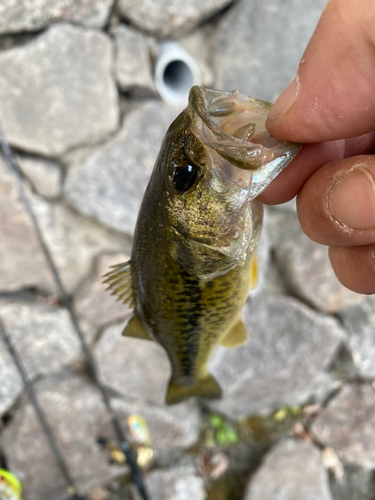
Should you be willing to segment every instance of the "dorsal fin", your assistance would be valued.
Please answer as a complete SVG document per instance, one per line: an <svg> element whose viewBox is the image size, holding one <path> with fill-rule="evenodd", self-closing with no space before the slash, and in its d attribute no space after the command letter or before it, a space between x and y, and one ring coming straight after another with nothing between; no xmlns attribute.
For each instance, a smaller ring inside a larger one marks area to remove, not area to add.
<svg viewBox="0 0 375 500"><path fill-rule="evenodd" d="M116 295L118 297L117 301L121 300L123 303L127 303L131 307L135 306L134 305L133 288L132 284L131 267L131 261L111 266L114 269L102 277L107 278L102 282L108 285L107 291L108 289L112 289L112 295Z"/></svg>

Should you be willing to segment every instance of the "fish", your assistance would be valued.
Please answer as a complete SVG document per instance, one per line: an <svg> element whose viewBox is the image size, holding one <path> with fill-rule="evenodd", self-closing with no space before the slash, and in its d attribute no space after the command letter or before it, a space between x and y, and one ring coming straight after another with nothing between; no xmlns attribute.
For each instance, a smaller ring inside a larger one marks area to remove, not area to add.
<svg viewBox="0 0 375 500"><path fill-rule="evenodd" d="M116 265L106 276L105 283L119 299L133 308L133 314L123 331L123 335L157 342L165 349L171 365L172 371L166 395L166 404L176 404L193 396L213 399L222 397L222 389L206 367L215 346L236 347L246 342L249 337L240 314L250 289L255 287L258 277L258 267L256 253L262 225L263 206L256 198L293 158L299 150L300 145L288 142L279 142L268 133L264 125L271 104L243 95L237 91L224 92L193 86L190 91L187 106L172 123L165 135L138 214L130 261Z"/></svg>

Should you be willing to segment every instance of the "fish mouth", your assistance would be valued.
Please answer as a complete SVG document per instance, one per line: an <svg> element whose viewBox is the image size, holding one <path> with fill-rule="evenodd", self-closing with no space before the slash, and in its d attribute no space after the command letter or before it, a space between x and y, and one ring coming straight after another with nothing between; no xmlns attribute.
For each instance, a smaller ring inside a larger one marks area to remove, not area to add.
<svg viewBox="0 0 375 500"><path fill-rule="evenodd" d="M276 169L277 173L287 164L297 153L301 146L295 143L278 141L269 134L265 127L265 122L272 104L243 95L237 91L229 92L224 92L207 89L194 85L190 90L188 106L188 115L191 121L190 127L203 143L212 148L223 158L240 169L253 171L266 167L266 173L263 168L263 175L268 175Z"/></svg>

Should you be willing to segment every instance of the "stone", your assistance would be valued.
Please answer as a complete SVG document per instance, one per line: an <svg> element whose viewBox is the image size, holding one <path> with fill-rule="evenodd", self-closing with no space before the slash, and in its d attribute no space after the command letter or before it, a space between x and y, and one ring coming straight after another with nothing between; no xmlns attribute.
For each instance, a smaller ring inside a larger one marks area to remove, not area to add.
<svg viewBox="0 0 375 500"><path fill-rule="evenodd" d="M116 45L116 62L115 67L116 75L116 79L122 91L132 91L138 94L155 94L156 90L153 78L152 72L150 48L149 49L150 42L149 38L142 33L126 25L122 24L114 30L114 34Z"/></svg>
<svg viewBox="0 0 375 500"><path fill-rule="evenodd" d="M165 134L176 115L176 111L159 101L150 100L136 106L125 115L123 127L117 136L95 151L84 160L71 165L68 172L64 189L65 195L74 208L80 212L93 218L110 227L129 234L133 233L140 204Z"/></svg>
<svg viewBox="0 0 375 500"><path fill-rule="evenodd" d="M93 221L74 212L68 207L59 203L52 203L25 189L39 223L41 231L59 271L63 282L69 293L73 291L90 271L92 267L94 258L101 253L107 252L130 251L131 243L129 238L104 228ZM36 288L49 293L57 294L51 272L48 267L37 238L34 226L20 199L18 185L15 178L11 173L0 157L0 292L11 292L26 288Z"/></svg>
<svg viewBox="0 0 375 500"><path fill-rule="evenodd" d="M98 257L95 267L95 275L91 275L80 287L74 297L74 306L77 313L83 316L98 327L102 327L111 322L128 319L132 312L128 305L122 303L106 289L107 287L103 283L104 275L110 271L109 267L120 263L128 261L130 257L124 254L117 254L113 255L105 255Z"/></svg>
<svg viewBox="0 0 375 500"><path fill-rule="evenodd" d="M230 0L197 0L186 2L179 0L167 1L169 0L162 0L156 3L151 0L140 0L136 3L131 0L119 0L118 7L121 16L142 30L149 32L155 35L159 38L171 38L178 37L188 32L195 26L212 16L230 3Z"/></svg>
<svg viewBox="0 0 375 500"><path fill-rule="evenodd" d="M327 248L312 241L302 231L296 214L288 210L282 210L268 209L267 227L276 262L282 273L285 281L290 292L315 308L324 312L335 313L350 305L355 304L363 300L363 296L353 292L341 285L334 273L328 257Z"/></svg>
<svg viewBox="0 0 375 500"><path fill-rule="evenodd" d="M18 162L20 169L24 175L30 182L35 191L42 196L51 199L58 198L62 191L62 172L60 166L56 163L47 159L24 156L22 156Z"/></svg>
<svg viewBox="0 0 375 500"><path fill-rule="evenodd" d="M207 499L204 487L204 482L203 478L197 476L193 468L182 467L168 470L154 470L147 474L145 481L152 500L185 500L190 499L199 500L203 500Z"/></svg>
<svg viewBox="0 0 375 500"><path fill-rule="evenodd" d="M129 238L101 226L88 218L74 212L66 204L51 203L34 194L31 198L34 210L44 237L49 247L68 294L74 292L91 271L95 257L103 253L124 251L129 253L131 246L131 242Z"/></svg>
<svg viewBox="0 0 375 500"><path fill-rule="evenodd" d="M20 199L18 186L15 178L0 155L0 292L10 292L21 288L38 287L53 287L52 280L32 223Z"/></svg>
<svg viewBox="0 0 375 500"><path fill-rule="evenodd" d="M370 296L359 304L348 307L344 309L340 312L340 317L344 328L347 333L347 344L351 354L353 362L359 375L366 378L375 378L375 296Z"/></svg>
<svg viewBox="0 0 375 500"><path fill-rule="evenodd" d="M163 406L168 382L171 374L171 368L166 354L163 348L155 342L139 339L120 336L124 325L115 325L106 328L96 346L96 356L101 375L104 383L109 386L120 394L129 398L138 398Z"/></svg>
<svg viewBox="0 0 375 500"><path fill-rule="evenodd" d="M372 500L375 485L373 477L375 466L375 436L373 431L375 423L375 388L369 384L352 384L344 387L342 391L328 403L327 407L319 415L314 422L311 431L314 437L323 445L333 448L344 466L344 475L341 481L333 481L332 488L335 500Z"/></svg>
<svg viewBox="0 0 375 500"><path fill-rule="evenodd" d="M326 372L342 341L344 334L337 321L332 318L320 315L294 299L283 296L261 294L247 302L243 311L243 315L250 339L246 344L229 350L219 345L215 350L208 365L209 370L223 388L224 394L221 400L206 403L213 409L233 419L258 413L269 412L281 406L301 405L314 398L316 392L321 393L322 375ZM325 391L333 390L328 386Z"/></svg>
<svg viewBox="0 0 375 500"><path fill-rule="evenodd" d="M12 406L21 394L23 386L22 381L11 356L8 351L7 347L1 337L0 342L0 350L1 348L0 361L1 384L0 391L0 417L6 413Z"/></svg>
<svg viewBox="0 0 375 500"><path fill-rule="evenodd" d="M0 5L0 34L9 33L17 33L29 31L37 31L56 21L68 21L88 27L97 28L104 27L109 16L114 0L76 0L72 2L65 0L35 0L32 2L27 2L15 0L4 0Z"/></svg>
<svg viewBox="0 0 375 500"><path fill-rule="evenodd" d="M99 392L85 377L63 372L35 384L36 393L50 425L57 442L80 491L85 492L125 473L127 468L109 464L109 452L98 445L96 441L98 436L106 435L112 432L109 415L106 411ZM24 484L24 495L27 500L63 500L67 498L66 484L37 418L34 409L25 397L15 416L2 432L0 442L2 450L7 459L8 467Z"/></svg>
<svg viewBox="0 0 375 500"><path fill-rule="evenodd" d="M228 91L237 89L244 94L261 99L271 101L284 89L291 79L295 76L299 61L316 25L322 11L326 4L326 0L318 0L308 3L297 0L288 0L281 2L274 0L263 2L259 0L238 2L224 17L219 27L214 62L214 68L217 74L216 87Z"/></svg>
<svg viewBox="0 0 375 500"><path fill-rule="evenodd" d="M92 144L102 140L115 131L118 125L119 111L117 91L112 76L112 48L110 38L105 34L97 31L66 24L56 24L27 44L0 53L0 65L2 69L2 77L0 83L0 113L5 132L10 144L22 150L48 156L57 156L72 148L85 144Z"/></svg>
<svg viewBox="0 0 375 500"><path fill-rule="evenodd" d="M30 379L53 372L65 365L72 363L79 356L81 349L80 343L71 323L69 315L65 309L45 304L34 303L30 304L3 301L0 303L1 317L4 322L13 342L23 361L25 368ZM7 411L19 396L23 388L20 377L6 347L0 339L1 348L0 355L0 368L2 382L0 386L0 415Z"/></svg>
<svg viewBox="0 0 375 500"><path fill-rule="evenodd" d="M312 433L322 444L333 448L342 462L357 465L363 468L375 469L375 436L373 432L375 421L375 388L368 384L351 384L344 387L340 393L330 401L327 407L319 414L312 427Z"/></svg>
<svg viewBox="0 0 375 500"><path fill-rule="evenodd" d="M281 440L266 456L260 467L252 477L243 500L333 500L330 492L327 472L324 467L319 449L306 441Z"/></svg>

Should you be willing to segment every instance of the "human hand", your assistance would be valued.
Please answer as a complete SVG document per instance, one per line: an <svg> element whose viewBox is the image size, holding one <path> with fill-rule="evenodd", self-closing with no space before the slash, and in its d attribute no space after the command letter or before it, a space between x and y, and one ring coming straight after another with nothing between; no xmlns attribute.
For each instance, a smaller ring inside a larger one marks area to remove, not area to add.
<svg viewBox="0 0 375 500"><path fill-rule="evenodd" d="M341 283L356 292L369 294L375 292L375 156L369 155L375 145L375 0L330 0L302 57L296 77L283 92L271 109L266 125L270 133L278 139L307 143L296 157L259 198L263 203L274 204L286 202L297 194L297 210L302 229L314 241L329 246L329 256L334 270Z"/></svg>

